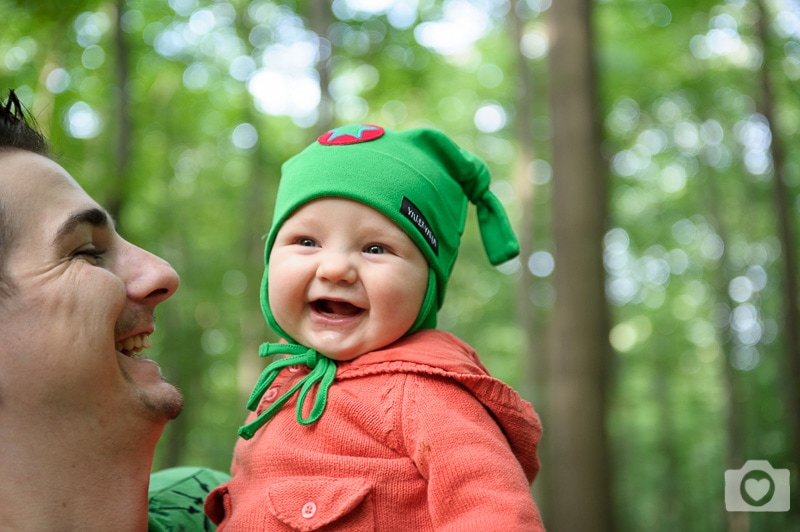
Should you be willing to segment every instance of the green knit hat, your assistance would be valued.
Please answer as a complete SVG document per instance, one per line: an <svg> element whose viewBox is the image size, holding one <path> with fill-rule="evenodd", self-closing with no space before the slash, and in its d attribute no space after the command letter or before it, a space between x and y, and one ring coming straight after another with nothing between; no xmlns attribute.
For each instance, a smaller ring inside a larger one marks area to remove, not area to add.
<svg viewBox="0 0 800 532"><path fill-rule="evenodd" d="M468 202L475 203L484 248L492 265L498 265L519 255L519 246L504 209L497 197L489 190L490 176L487 166L480 158L458 146L442 132L428 128L394 131L373 125L355 124L333 129L284 164L276 200L272 227L267 237L265 253L266 268L261 289L261 302L265 317L272 328L287 340L291 340L275 321L269 306L267 290L269 257L278 230L294 211L306 203L322 197L339 197L358 201L379 211L397 224L418 246L430 265L428 289L418 317L411 330L436 327L436 313L443 303L447 285L458 251L465 224Z"/></svg>

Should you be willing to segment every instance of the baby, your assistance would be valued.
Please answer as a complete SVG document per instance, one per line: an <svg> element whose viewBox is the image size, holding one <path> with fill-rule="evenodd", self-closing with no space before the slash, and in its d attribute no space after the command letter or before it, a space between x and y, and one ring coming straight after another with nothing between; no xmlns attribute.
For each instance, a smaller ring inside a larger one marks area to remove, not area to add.
<svg viewBox="0 0 800 532"><path fill-rule="evenodd" d="M491 377L472 348L451 334L434 329L464 229L468 202L475 203L484 247L490 262L496 265L515 257L520 250L501 203L489 190L490 175L484 162L432 128L397 131L361 124L333 129L283 165L272 228L267 236L261 300L267 323L287 342L261 345L261 356L278 354L259 379L248 405L252 412L235 447L231 480L212 492L204 505L208 516L224 530L378 530L382 531L473 530L544 530L529 488L539 468L536 451L542 428L532 407L509 386Z"/></svg>

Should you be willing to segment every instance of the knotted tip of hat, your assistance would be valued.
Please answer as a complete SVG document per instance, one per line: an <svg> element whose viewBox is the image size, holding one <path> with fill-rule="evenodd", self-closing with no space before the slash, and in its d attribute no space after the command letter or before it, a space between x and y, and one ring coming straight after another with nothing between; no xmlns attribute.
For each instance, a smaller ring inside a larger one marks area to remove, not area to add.
<svg viewBox="0 0 800 532"><path fill-rule="evenodd" d="M449 173L460 185L469 201L476 206L478 221L484 249L491 264L496 266L514 258L518 255L520 250L518 241L502 204L495 194L490 191L491 176L485 162L476 155L460 147L455 147L459 157L442 157L443 160L451 160L455 166L449 169ZM442 155L446 152L452 153L452 142L441 133L440 140L450 146L442 147Z"/></svg>
<svg viewBox="0 0 800 532"><path fill-rule="evenodd" d="M487 190L479 201L475 202L481 236L485 251L491 264L496 266L514 258L519 255L520 249L519 244L502 205L498 198L491 192Z"/></svg>

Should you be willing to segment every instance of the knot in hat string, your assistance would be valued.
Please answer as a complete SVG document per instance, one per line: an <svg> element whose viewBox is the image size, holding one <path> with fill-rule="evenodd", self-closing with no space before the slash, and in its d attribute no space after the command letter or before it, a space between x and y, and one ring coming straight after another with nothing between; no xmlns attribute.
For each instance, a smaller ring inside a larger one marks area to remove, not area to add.
<svg viewBox="0 0 800 532"><path fill-rule="evenodd" d="M259 350L259 355L263 357L275 354L284 354L289 356L275 360L266 367L259 378L247 404L249 410L254 411L269 387L283 368L296 365L307 365L312 371L301 379L253 421L238 430L238 434L245 439L249 439L278 412L287 401L299 390L296 411L296 417L299 424L308 425L317 421L321 416L326 406L328 392L337 371L335 362L314 350L298 344L264 343ZM309 416L303 418L303 409L309 393L314 386L318 387Z"/></svg>

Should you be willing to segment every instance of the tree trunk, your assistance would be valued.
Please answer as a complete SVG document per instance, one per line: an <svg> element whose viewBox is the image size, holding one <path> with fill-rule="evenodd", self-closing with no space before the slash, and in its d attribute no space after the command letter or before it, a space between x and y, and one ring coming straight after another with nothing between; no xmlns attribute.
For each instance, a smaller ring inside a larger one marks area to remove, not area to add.
<svg viewBox="0 0 800 532"><path fill-rule="evenodd" d="M516 111L515 134L517 142L517 153L511 178L516 195L520 203L521 217L517 230L520 243L521 274L516 297L516 320L524 334L522 373L520 392L525 399L531 401L541 417L546 418L544 399L546 384L542 343L538 332L543 329L532 305L533 276L526 264L534 249L534 209L535 189L530 174L536 151L532 133L532 102L535 93L529 61L521 51L520 45L523 35L523 22L518 15L517 7L521 0L515 0L509 12L508 21L516 67L515 77L517 81L515 104ZM549 471L544 467L533 487L534 496L541 511L545 511L547 491L543 488ZM540 448L540 460L546 463L545 448Z"/></svg>
<svg viewBox="0 0 800 532"><path fill-rule="evenodd" d="M131 124L128 88L129 76L129 48L122 25L122 18L126 9L124 0L116 0L116 22L114 30L117 100L114 105L115 112L114 123L116 127L113 167L110 173L114 182L108 193L106 201L106 207L110 215L119 223L121 210L127 194L127 183L130 165Z"/></svg>
<svg viewBox="0 0 800 532"><path fill-rule="evenodd" d="M315 0L310 3L309 10L309 19L311 28L318 36L320 42L319 51L319 60L316 68L319 79L320 93L320 102L318 107L317 134L330 129L334 118L334 107L328 88L330 80L329 66L330 58L333 54L332 45L327 43L327 30L333 22L333 17L330 3L322 0Z"/></svg>
<svg viewBox="0 0 800 532"><path fill-rule="evenodd" d="M727 469L740 469L745 462L744 427L745 412L742 385L738 372L731 363L732 350L733 344L731 332L728 328L720 331L718 340L722 350L723 382L726 395L726 443L727 447L726 462ZM714 270L712 280L716 302L725 303L729 308L733 308L735 304L730 298L728 290L730 279L726 272L726 265L730 263L728 227L722 214L719 202L720 194L717 185L717 181L721 176L709 178L703 202L715 223L714 230L724 243L721 261L722 267ZM726 512L728 532L748 532L750 524L748 512Z"/></svg>
<svg viewBox="0 0 800 532"><path fill-rule="evenodd" d="M517 152L511 177L514 189L519 202L522 217L518 227L518 238L520 242L520 258L522 269L517 297L517 320L525 333L523 381L520 386L526 398L533 400L534 394L538 393L536 360L534 320L530 295L532 288L532 276L527 266L527 261L533 251L534 229L534 188L529 174L535 151L531 130L532 107L531 102L534 92L527 58L521 53L519 44L522 38L522 22L516 14L516 6L519 2L515 1L509 13L508 21L516 57L516 75L517 83L515 103L516 112L515 135L517 142Z"/></svg>
<svg viewBox="0 0 800 532"><path fill-rule="evenodd" d="M767 120L772 140L770 149L773 163L773 202L778 230L778 237L781 243L781 278L783 282L783 331L785 350L784 395L792 446L790 455L796 465L800 468L800 310L798 306L799 288L797 266L795 254L795 240L791 214L790 200L785 183L788 176L785 153L775 126L776 119L768 56L767 12L763 0L757 0L755 4L759 12L756 29L764 51L764 58L760 72L761 100L757 104L758 109ZM791 504L792 512L798 512L796 504Z"/></svg>
<svg viewBox="0 0 800 532"><path fill-rule="evenodd" d="M607 170L600 153L600 133L597 104L590 0L560 0L551 6L551 101L553 132L553 220L556 264L555 277L556 300L549 337L548 376L550 393L548 429L545 435L550 463L544 465L550 469L548 529L552 531L609 531L613 529L609 456L606 428L608 366L610 359L608 306L605 299L602 240L605 232L607 203Z"/></svg>

